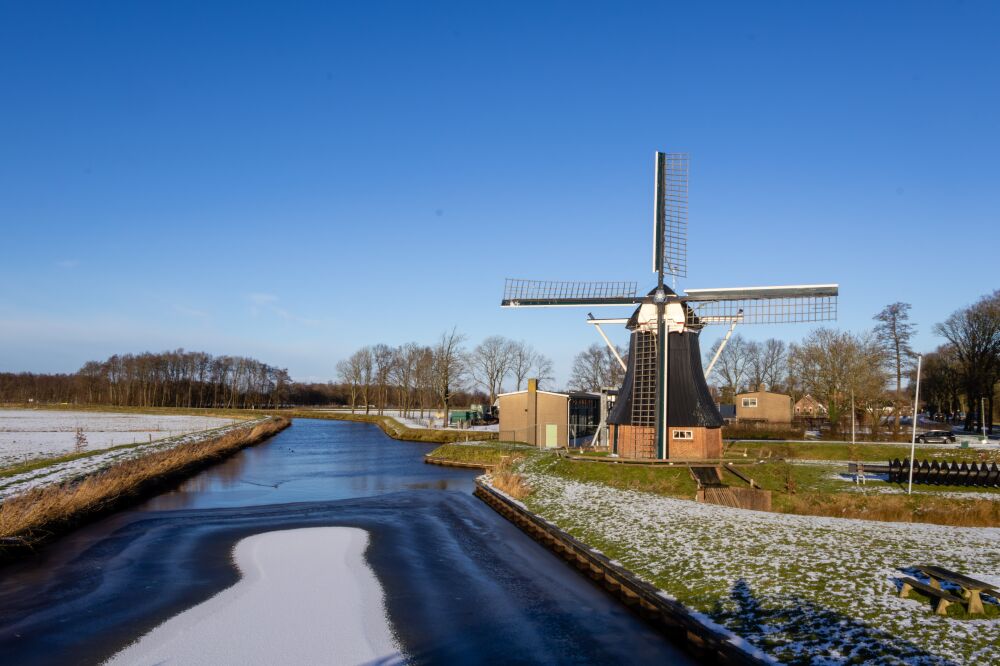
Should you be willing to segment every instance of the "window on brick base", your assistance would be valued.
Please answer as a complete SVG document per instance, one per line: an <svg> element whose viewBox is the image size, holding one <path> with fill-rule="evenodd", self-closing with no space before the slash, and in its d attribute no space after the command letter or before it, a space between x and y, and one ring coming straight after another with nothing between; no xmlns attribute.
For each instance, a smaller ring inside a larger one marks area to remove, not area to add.
<svg viewBox="0 0 1000 666"><path fill-rule="evenodd" d="M679 440L693 440L693 432L689 430L673 430L673 438Z"/></svg>

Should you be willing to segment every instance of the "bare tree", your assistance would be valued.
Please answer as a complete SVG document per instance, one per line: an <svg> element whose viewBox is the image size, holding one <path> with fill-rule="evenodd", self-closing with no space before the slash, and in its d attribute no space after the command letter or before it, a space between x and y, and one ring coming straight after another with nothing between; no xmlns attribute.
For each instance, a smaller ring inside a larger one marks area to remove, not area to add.
<svg viewBox="0 0 1000 666"><path fill-rule="evenodd" d="M530 374L534 376L538 381L539 385L547 384L554 381L553 364L551 360L546 356L540 353L535 353L532 364Z"/></svg>
<svg viewBox="0 0 1000 666"><path fill-rule="evenodd" d="M467 357L469 372L475 383L482 387L488 394L489 405L492 406L512 365L516 344L501 336L489 336L473 349Z"/></svg>
<svg viewBox="0 0 1000 666"><path fill-rule="evenodd" d="M831 424L835 432L839 430L841 419L848 410L852 394L872 421L873 434L877 433L878 421L885 402L885 387L887 382L885 349L871 331L857 336L827 328L814 330L801 344L791 346L789 362L795 383L826 405Z"/></svg>
<svg viewBox="0 0 1000 666"><path fill-rule="evenodd" d="M571 389L597 392L603 387L619 387L624 379L624 371L611 351L606 345L595 343L575 357L571 372L570 385ZM626 351L620 348L616 348L620 356L625 357Z"/></svg>
<svg viewBox="0 0 1000 666"><path fill-rule="evenodd" d="M902 378L910 365L913 354L910 342L915 332L915 326L909 322L909 312L912 306L908 303L896 302L884 307L874 318L878 323L875 328L878 339L892 356L896 379L896 387L893 399L893 434L898 436L900 428L900 414L902 399Z"/></svg>
<svg viewBox="0 0 1000 666"><path fill-rule="evenodd" d="M416 390L416 382L417 364L422 348L415 343L407 343L394 350L394 360L392 364L391 378L397 390L397 405L402 411L403 416L409 415Z"/></svg>
<svg viewBox="0 0 1000 666"><path fill-rule="evenodd" d="M464 354L462 348L465 336L457 332L457 327L453 327L452 331L443 333L434 350L434 379L435 391L443 410L444 425L448 425L449 409L453 391L460 387L464 374Z"/></svg>
<svg viewBox="0 0 1000 666"><path fill-rule="evenodd" d="M950 344L940 345L934 352L923 355L921 392L926 398L926 402L933 407L935 412L942 412L949 423L954 423L954 414L961 409L960 397L963 387L962 366L954 347ZM915 372L911 371L911 381L913 381Z"/></svg>
<svg viewBox="0 0 1000 666"><path fill-rule="evenodd" d="M944 337L951 343L959 360L964 388L969 408L966 414L965 429L972 429L973 411L980 411L981 399L988 400L990 418L993 413L993 389L1000 374L1000 289L991 294L983 297L973 305L953 313L946 321L935 326L935 332ZM992 434L992 419L983 415L989 428Z"/></svg>
<svg viewBox="0 0 1000 666"><path fill-rule="evenodd" d="M745 386L749 378L750 362L750 353L749 344L741 335L737 334L732 336L722 351L713 369L713 375L722 381L723 400L733 401L735 397ZM711 348L706 355L709 361L716 353L725 339L719 339Z"/></svg>
<svg viewBox="0 0 1000 666"><path fill-rule="evenodd" d="M552 362L549 358L533 349L530 345L523 341L511 341L511 358L510 371L515 381L515 390L520 391L526 379L532 376L538 379L540 384L553 379L553 371Z"/></svg>

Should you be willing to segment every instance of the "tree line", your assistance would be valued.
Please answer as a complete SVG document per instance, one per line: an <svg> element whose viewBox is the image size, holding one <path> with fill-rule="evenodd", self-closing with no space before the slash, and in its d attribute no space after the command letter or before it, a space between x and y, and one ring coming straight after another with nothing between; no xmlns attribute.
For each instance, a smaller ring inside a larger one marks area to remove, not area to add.
<svg viewBox="0 0 1000 666"><path fill-rule="evenodd" d="M459 398L480 396L491 406L506 384L520 391L530 376L546 382L552 380L552 361L525 342L512 340L501 336L490 336L471 349L466 347L466 336L453 329L442 334L434 345L425 345L413 342L395 346L376 344L362 347L337 364L337 377L347 393L345 402L354 411L362 409L367 413L374 409L378 414L391 405L408 414L440 407L446 414L451 405L462 404Z"/></svg>
<svg viewBox="0 0 1000 666"><path fill-rule="evenodd" d="M180 349L161 353L117 354L103 361L89 361L75 374L0 373L0 400L7 402L68 402L140 407L225 408L264 408L275 407L286 402L290 393L292 382L286 369L278 368L249 357L235 356L216 356L203 352L190 352Z"/></svg>
<svg viewBox="0 0 1000 666"><path fill-rule="evenodd" d="M825 405L834 428L850 413L852 397L856 412L875 434L882 425L889 424L896 435L900 429L900 417L912 403L917 355L911 344L916 328L910 320L910 304L899 302L888 305L875 315L873 328L856 334L824 327L814 330L802 342L789 344L775 339L755 343L734 334L721 353L709 381L719 387L722 402L732 402L735 394L760 387L788 394L796 400L808 393ZM922 356L921 407L949 422L963 411L966 430L982 420L981 403L985 403L986 423L992 433L992 416L1000 377L1000 289L959 310L932 329L947 341L932 352ZM706 366L720 346L721 339L706 353Z"/></svg>

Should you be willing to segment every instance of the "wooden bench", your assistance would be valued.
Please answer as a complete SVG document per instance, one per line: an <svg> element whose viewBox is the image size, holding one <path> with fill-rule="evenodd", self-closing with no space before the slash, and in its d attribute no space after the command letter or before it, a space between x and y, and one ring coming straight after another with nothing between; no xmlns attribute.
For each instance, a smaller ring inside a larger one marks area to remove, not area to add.
<svg viewBox="0 0 1000 666"><path fill-rule="evenodd" d="M939 615L946 615L946 608L953 603L961 603L962 599L946 591L939 588L935 588L911 578L903 578L900 593L900 598L907 598L911 590L916 590L934 599L938 599L935 603L935 612Z"/></svg>
<svg viewBox="0 0 1000 666"><path fill-rule="evenodd" d="M1000 600L1000 594L987 583L941 567L926 565L915 567L930 579L930 586L935 589L941 589L941 580L959 586L962 590L962 597L966 604L969 614L980 614L984 613L981 597L981 593L986 593Z"/></svg>

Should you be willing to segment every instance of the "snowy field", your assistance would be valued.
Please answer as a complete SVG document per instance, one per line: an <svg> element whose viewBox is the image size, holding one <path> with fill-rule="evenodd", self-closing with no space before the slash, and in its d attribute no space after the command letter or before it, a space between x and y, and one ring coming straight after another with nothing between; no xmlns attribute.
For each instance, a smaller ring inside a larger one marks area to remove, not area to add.
<svg viewBox="0 0 1000 666"><path fill-rule="evenodd" d="M363 556L368 543L368 533L357 528L328 527L269 532L248 537L235 545L234 558L243 578L238 583L205 602L166 621L106 663L135 665L174 664L392 664L404 662L386 615L382 588Z"/></svg>
<svg viewBox="0 0 1000 666"><path fill-rule="evenodd" d="M233 424L233 419L201 416L60 411L50 410L0 410L0 467L26 462L32 459L55 457L75 452L77 430L81 429L86 438L85 450L104 449L119 445L144 443Z"/></svg>
<svg viewBox="0 0 1000 666"><path fill-rule="evenodd" d="M616 490L603 485L570 481L540 473L544 461L528 462L524 477L535 492L526 500L527 506L687 604L786 663L898 663L903 664L1000 663L1000 613L989 619L956 619L934 615L929 603L898 598L899 577L915 574L908 568L922 564L939 565L1000 586L1000 528L959 528L922 524L889 523L737 510L632 491Z"/></svg>
<svg viewBox="0 0 1000 666"><path fill-rule="evenodd" d="M249 421L234 421L226 419L215 419L225 425L208 430L202 430L166 438L156 439L149 443L103 451L99 450L95 454L49 465L9 476L0 476L0 500L39 487L72 480L94 473L114 464L172 448L184 444L192 443L244 428L252 427L264 419Z"/></svg>

